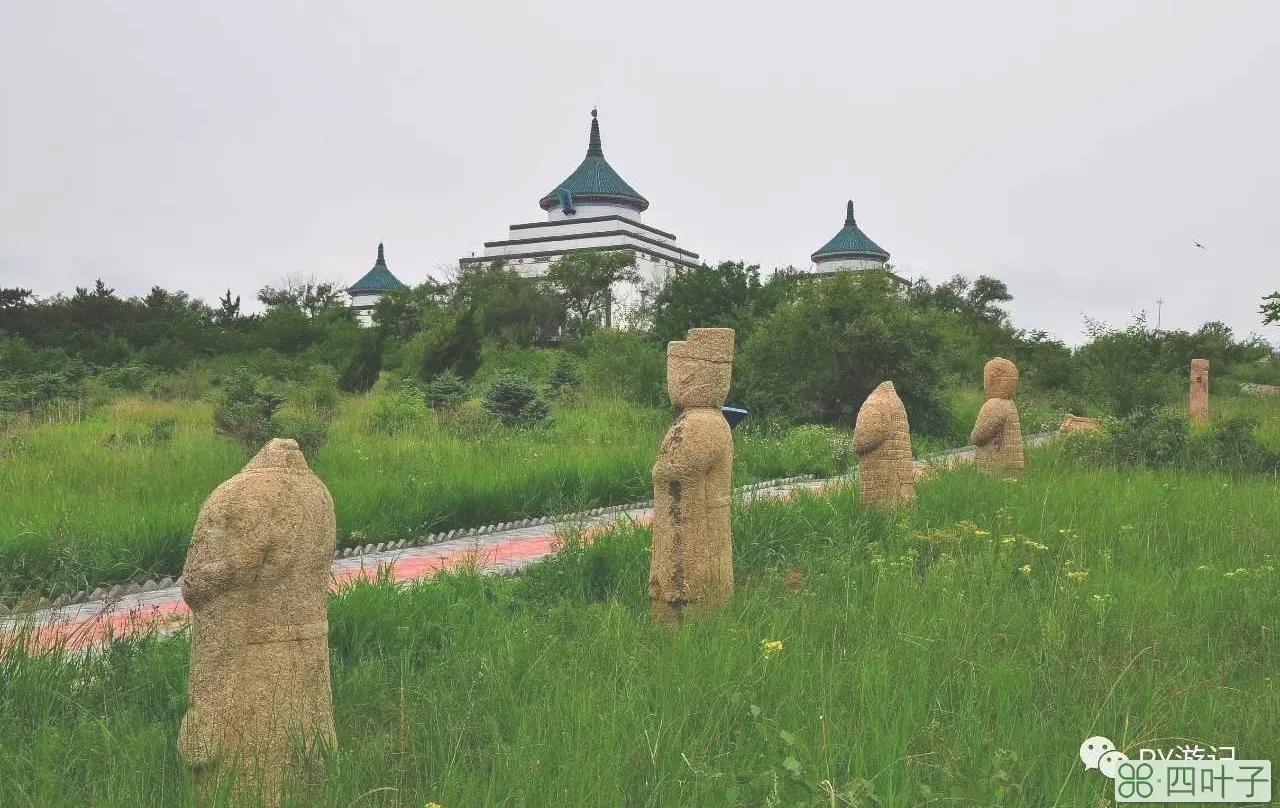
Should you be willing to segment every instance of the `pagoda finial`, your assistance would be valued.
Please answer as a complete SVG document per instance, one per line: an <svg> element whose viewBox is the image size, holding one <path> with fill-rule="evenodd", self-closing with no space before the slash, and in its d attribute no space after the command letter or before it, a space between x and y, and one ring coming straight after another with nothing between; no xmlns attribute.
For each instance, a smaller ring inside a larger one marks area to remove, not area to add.
<svg viewBox="0 0 1280 808"><path fill-rule="evenodd" d="M592 117L590 130L589 145L587 152L588 155L603 156L601 138L597 114L597 110L594 106L591 112Z"/></svg>
<svg viewBox="0 0 1280 808"><path fill-rule="evenodd" d="M380 241L378 245L378 250L376 262L376 265L385 265L384 250L383 245Z"/></svg>
<svg viewBox="0 0 1280 808"><path fill-rule="evenodd" d="M845 227L857 226L854 215L854 205L852 200L847 201L847 210L846 214Z"/></svg>

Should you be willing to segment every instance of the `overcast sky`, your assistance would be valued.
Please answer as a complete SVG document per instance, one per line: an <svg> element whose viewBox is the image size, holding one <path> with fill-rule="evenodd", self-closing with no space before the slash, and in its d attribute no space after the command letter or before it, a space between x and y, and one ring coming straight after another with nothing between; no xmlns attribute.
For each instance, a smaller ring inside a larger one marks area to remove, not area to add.
<svg viewBox="0 0 1280 808"><path fill-rule="evenodd" d="M506 234L508 224L545 219L536 201L576 167L586 147L590 108L598 103L606 158L651 204L644 221L671 232L705 260L743 259L766 268L801 264L841 227L846 199L854 198L860 224L908 278L992 274L1009 283L1016 323L1078 342L1084 313L1119 325L1163 298L1164 326L1194 328L1212 318L1275 339L1256 314L1260 297L1280 286L1280 3L1189 0L1066 2L612 2L466 3L420 2L11 2L0 5L0 283L51 295L101 278L124 294L142 294L155 284L212 300L228 287L245 298L290 274L352 282L370 267L381 239L393 273L411 285Z"/></svg>

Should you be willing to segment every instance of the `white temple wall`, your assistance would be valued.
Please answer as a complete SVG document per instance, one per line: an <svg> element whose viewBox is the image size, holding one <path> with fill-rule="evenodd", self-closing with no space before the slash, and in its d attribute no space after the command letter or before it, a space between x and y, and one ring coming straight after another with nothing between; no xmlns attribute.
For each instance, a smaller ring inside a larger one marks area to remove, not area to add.
<svg viewBox="0 0 1280 808"><path fill-rule="evenodd" d="M591 249L603 250L630 249L659 256L663 259L689 263L694 260L687 256L673 251L665 245L652 244L624 235L612 235L570 239L550 239L513 245L505 245L486 248L483 257L493 259L533 252L564 252Z"/></svg>
<svg viewBox="0 0 1280 808"><path fill-rule="evenodd" d="M574 205L576 213L572 215L566 215L558 204L548 211L548 221L569 220L577 218L598 216L621 215L636 221L642 221L641 213L630 207L618 205L596 204Z"/></svg>
<svg viewBox="0 0 1280 808"><path fill-rule="evenodd" d="M825 261L815 265L814 273L823 273L848 270L884 269L886 264L882 261L871 259L840 259L831 261Z"/></svg>
<svg viewBox="0 0 1280 808"><path fill-rule="evenodd" d="M549 225L542 225L535 227L510 227L506 240L539 239L547 239L591 232L600 232L623 231L675 246L676 240L649 229L639 227L629 221L608 220L604 221L581 221L572 217L562 220L563 224Z"/></svg>

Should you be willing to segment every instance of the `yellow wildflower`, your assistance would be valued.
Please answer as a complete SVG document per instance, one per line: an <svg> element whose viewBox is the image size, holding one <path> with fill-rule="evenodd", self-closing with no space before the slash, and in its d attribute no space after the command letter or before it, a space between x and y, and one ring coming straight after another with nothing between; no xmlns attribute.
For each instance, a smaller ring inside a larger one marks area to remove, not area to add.
<svg viewBox="0 0 1280 808"><path fill-rule="evenodd" d="M979 529L975 529L973 533L977 536L986 536L991 535L989 531Z"/></svg>
<svg viewBox="0 0 1280 808"><path fill-rule="evenodd" d="M1032 571L1032 566L1029 564L1021 566L1020 571L1024 574L1029 575Z"/></svg>
<svg viewBox="0 0 1280 808"><path fill-rule="evenodd" d="M444 808L441 804L434 802L430 802L425 804L424 808Z"/></svg>
<svg viewBox="0 0 1280 808"><path fill-rule="evenodd" d="M1066 573L1067 579L1078 582L1086 578L1089 573L1083 570L1077 570Z"/></svg>
<svg viewBox="0 0 1280 808"><path fill-rule="evenodd" d="M783 641L779 640L775 640L761 639L761 646L763 658L767 660L783 648Z"/></svg>
<svg viewBox="0 0 1280 808"><path fill-rule="evenodd" d="M1000 538L1000 544L1005 546L1012 544L1016 542L1016 537L1012 536L1005 536Z"/></svg>

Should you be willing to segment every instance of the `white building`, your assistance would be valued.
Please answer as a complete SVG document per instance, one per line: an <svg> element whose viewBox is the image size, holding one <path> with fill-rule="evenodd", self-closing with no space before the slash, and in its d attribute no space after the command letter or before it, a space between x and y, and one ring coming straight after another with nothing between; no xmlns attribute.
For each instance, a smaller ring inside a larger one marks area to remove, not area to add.
<svg viewBox="0 0 1280 808"><path fill-rule="evenodd" d="M847 210L844 225L837 234L810 257L816 266L810 271L815 274L822 274L846 270L886 269L890 254L870 239L857 225L854 215L853 200L847 202Z"/></svg>
<svg viewBox="0 0 1280 808"><path fill-rule="evenodd" d="M355 310L359 322L366 326L371 325L373 309L378 301L387 291L408 288L391 273L385 262L383 244L379 243L375 265L363 276L350 287L346 291L350 299L350 307Z"/></svg>
<svg viewBox="0 0 1280 808"><path fill-rule="evenodd" d="M591 250L618 250L633 253L641 282L617 284L613 292L612 320L616 323L626 322L628 313L645 303L647 295L662 285L677 266L697 266L698 255L678 246L675 235L643 223L641 214L649 207L649 202L620 177L604 158L597 113L593 108L587 152L580 166L538 202L547 215L546 221L512 224L505 240L485 242L483 255L459 259L460 268L476 267L499 260L525 277L534 278L544 275L555 260L568 253Z"/></svg>

